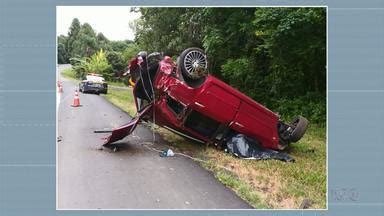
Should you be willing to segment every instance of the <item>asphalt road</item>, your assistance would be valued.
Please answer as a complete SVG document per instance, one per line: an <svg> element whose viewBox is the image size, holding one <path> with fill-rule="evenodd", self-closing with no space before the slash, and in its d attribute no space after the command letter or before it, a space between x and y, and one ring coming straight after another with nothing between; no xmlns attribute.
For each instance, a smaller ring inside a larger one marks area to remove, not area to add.
<svg viewBox="0 0 384 216"><path fill-rule="evenodd" d="M156 145L142 144L147 142L152 143L153 135L149 129L141 125L135 130L133 135L118 142L122 151L114 152L107 149L101 150L102 139L106 134L94 134L93 130L115 127L128 122L130 118L127 114L112 105L101 96L90 94L80 94L81 107L71 107L76 85L72 82L59 77L63 82L63 93L57 95L58 121L58 136L62 139L57 144L57 209L64 209L237 209L252 208L232 191L217 181L211 173L192 160L181 156L165 158L159 157L158 153L147 148L166 149L165 142L156 134ZM68 66L59 66L59 71Z"/></svg>

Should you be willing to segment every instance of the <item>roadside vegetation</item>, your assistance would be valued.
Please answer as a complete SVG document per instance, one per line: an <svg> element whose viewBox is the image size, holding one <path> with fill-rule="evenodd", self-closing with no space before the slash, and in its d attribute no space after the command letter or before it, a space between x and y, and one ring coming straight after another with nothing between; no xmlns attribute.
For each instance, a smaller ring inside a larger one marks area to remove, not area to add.
<svg viewBox="0 0 384 216"><path fill-rule="evenodd" d="M206 52L208 56L209 72L267 107L283 116L289 122L293 116L300 114L309 119L311 123L321 124L325 126L326 116L326 8L138 8L142 15L136 24L136 35L135 42L141 49L149 51L161 51L170 56L177 56L188 47L202 47Z"/></svg>
<svg viewBox="0 0 384 216"><path fill-rule="evenodd" d="M306 135L297 143L292 144L286 151L297 160L294 164L273 160L261 161L241 160L214 148L192 142L159 127L151 127L169 142L171 148L199 159L204 167L212 171L219 180L256 208L298 208L304 199L309 199L312 203L309 208L326 208L326 8L136 8L132 10L142 15L133 25L135 30L135 40L110 41L102 33L98 33L87 23L81 24L78 19L74 19L67 35L58 36L58 64L72 64L73 69L63 70L63 76L70 79L82 79L86 73L96 72L103 75L111 86L127 86L127 79L121 75L127 70L128 61L142 49L149 52L162 51L174 59L187 47L200 47L206 51L209 59L209 69L212 74L279 114L288 122L296 115L304 115L311 123ZM136 113L131 90L125 90L110 88L105 98L131 115Z"/></svg>
<svg viewBox="0 0 384 216"><path fill-rule="evenodd" d="M175 59L187 47L200 47L207 51L210 72L214 75L280 114L285 119L289 121L293 116L300 114L309 119L311 123L315 123L325 127L326 115L326 8L134 8L134 12L141 13L141 17L131 25L135 32L135 40L110 41L101 32L97 33L88 23L81 24L79 20L75 18L70 26L68 35L59 35L58 40L58 64L72 64L77 78L83 78L86 73L95 72L103 75L108 82L127 84L127 79L121 75L127 70L129 60L141 50L145 50L149 52L161 51Z"/></svg>
<svg viewBox="0 0 384 216"><path fill-rule="evenodd" d="M108 92L108 94L104 95L103 96L113 104L126 112L131 116L134 116L136 113L136 108L133 97L132 90L132 89L127 90L115 89L109 89Z"/></svg>
<svg viewBox="0 0 384 216"><path fill-rule="evenodd" d="M126 72L128 60L134 56L138 51L139 49L134 42L130 40L120 41L109 41L101 32L97 33L90 24L86 23L81 24L79 20L76 17L72 22L67 35L60 35L58 38L58 64L72 64L76 79L83 79L87 73L97 73L102 75L108 82L123 86L126 85L126 80L122 78L122 74Z"/></svg>
<svg viewBox="0 0 384 216"><path fill-rule="evenodd" d="M63 70L61 74L62 74L62 76L68 79L69 79L74 81L79 79L76 78L76 76L72 68L67 68Z"/></svg>

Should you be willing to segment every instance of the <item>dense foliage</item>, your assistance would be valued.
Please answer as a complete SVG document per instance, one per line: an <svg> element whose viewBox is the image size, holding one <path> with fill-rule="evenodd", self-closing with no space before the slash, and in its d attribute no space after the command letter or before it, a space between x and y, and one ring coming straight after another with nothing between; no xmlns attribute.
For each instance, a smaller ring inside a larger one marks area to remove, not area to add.
<svg viewBox="0 0 384 216"><path fill-rule="evenodd" d="M183 49L193 46L204 48L207 52L210 64L211 73L258 101L288 118L301 113L313 122L325 124L326 115L326 8L140 8L143 17L137 23L136 41L141 48L150 51L162 51L171 56L179 54Z"/></svg>
<svg viewBox="0 0 384 216"><path fill-rule="evenodd" d="M294 115L300 114L306 116L313 122L325 124L326 114L326 8L136 8L142 14L135 24L136 36L135 41L110 41L101 33L97 34L88 23L81 24L76 18L72 23L67 36L58 36L58 63L69 63L71 58L72 63L79 66L88 62L101 49L105 50L105 59L109 66L102 73L106 75L106 79L116 79L126 68L128 60L140 50L153 51L162 51L166 54L175 57L188 47L200 47L206 50L209 60L210 72L234 87L273 110L278 112L285 118L290 118ZM81 76L85 73L82 68L78 66L78 75Z"/></svg>
<svg viewBox="0 0 384 216"><path fill-rule="evenodd" d="M133 51L135 52L138 50L133 42L128 40L124 41L110 41L101 32L97 33L95 31L88 23L81 24L79 20L75 17L69 29L68 36L60 35L58 38L58 64L64 64L71 63L74 67L76 74L79 78L84 78L86 73L95 72L101 73L108 80L116 80L126 70L128 59L134 56Z"/></svg>

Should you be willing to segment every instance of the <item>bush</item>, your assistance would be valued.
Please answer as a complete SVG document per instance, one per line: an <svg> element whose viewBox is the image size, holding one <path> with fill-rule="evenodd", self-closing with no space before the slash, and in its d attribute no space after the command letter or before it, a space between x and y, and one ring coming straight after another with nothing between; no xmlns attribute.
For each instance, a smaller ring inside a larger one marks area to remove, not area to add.
<svg viewBox="0 0 384 216"><path fill-rule="evenodd" d="M83 79L87 73L85 67L86 62L86 58L82 58L74 57L75 58L70 58L70 63L72 66L75 73L75 77L79 79Z"/></svg>
<svg viewBox="0 0 384 216"><path fill-rule="evenodd" d="M112 67L108 62L106 58L106 56L103 50L102 49L96 53L89 58L86 57L82 58L71 58L71 64L72 64L76 74L76 77L79 78L83 79L86 75L88 73L95 73L100 74L107 80L111 80L114 76L113 72Z"/></svg>
<svg viewBox="0 0 384 216"><path fill-rule="evenodd" d="M108 61L108 62L112 67L114 74L118 74L122 72L123 72L127 65L126 61L124 61L122 54L118 52L112 51L111 51L107 53L106 57Z"/></svg>
<svg viewBox="0 0 384 216"><path fill-rule="evenodd" d="M223 76L230 85L245 93L250 97L263 104L274 111L279 113L284 120L288 122L294 117L298 115L301 115L307 118L313 123L325 125L326 119L326 104L325 95L313 92L308 92L302 96L279 96L271 89L267 89L263 88L263 83L257 80L262 76L254 73L253 70L252 64L248 58L245 57L237 59L230 59L221 67ZM270 80L267 86L277 82L277 77L270 76Z"/></svg>
<svg viewBox="0 0 384 216"><path fill-rule="evenodd" d="M289 122L294 116L301 115L307 118L311 123L315 123L325 127L326 119L326 100L324 100L324 96L320 95L317 93L308 93L304 96L293 98L286 98L274 100L271 108L276 112L278 112L285 121Z"/></svg>

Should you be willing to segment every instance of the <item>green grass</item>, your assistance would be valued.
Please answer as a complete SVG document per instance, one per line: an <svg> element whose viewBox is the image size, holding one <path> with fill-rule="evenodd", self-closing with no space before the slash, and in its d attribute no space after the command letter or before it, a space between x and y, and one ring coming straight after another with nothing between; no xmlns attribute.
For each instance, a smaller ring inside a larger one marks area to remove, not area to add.
<svg viewBox="0 0 384 216"><path fill-rule="evenodd" d="M238 180L247 185L256 192L262 193L261 204L271 208L298 208L305 197L312 201L310 208L326 208L326 146L325 129L312 124L305 135L298 143L291 144L287 152L296 159L296 163L288 163L275 160L266 160L262 161L250 160L241 160L212 148L208 148L199 154L204 154L208 161L212 161L213 166L207 166L216 174L219 166L228 167L235 175ZM229 187L233 189L238 195L246 200L252 205L257 208L260 203L256 203L245 193L238 189L239 186L229 184ZM221 178L217 178L227 185L227 180L223 181Z"/></svg>
<svg viewBox="0 0 384 216"><path fill-rule="evenodd" d="M252 186L238 177L235 172L232 172L224 169L217 166L216 162L213 160L208 160L207 163L202 163L202 166L209 170L211 170L219 181L228 187L235 191L235 193L254 207L254 208L263 209L269 208L269 206L263 201L261 197L262 197L260 192L253 189Z"/></svg>
<svg viewBox="0 0 384 216"><path fill-rule="evenodd" d="M126 84L122 82L118 82L108 81L108 85L112 86L123 87L127 87L127 85Z"/></svg>
<svg viewBox="0 0 384 216"><path fill-rule="evenodd" d="M133 95L131 89L127 90L114 89L110 88L108 90L108 94L102 96L104 97L113 104L129 114L130 116L134 116L136 113L136 107L134 101Z"/></svg>
<svg viewBox="0 0 384 216"><path fill-rule="evenodd" d="M305 197L313 202L310 208L326 208L326 128L316 125L310 125L306 134L299 142L291 144L286 152L295 158L296 163L288 163L275 160L265 160L261 161L253 160L242 160L214 148L188 140L163 128L157 127L151 127L157 132L168 142L171 148L178 152L184 153L205 161L201 163L203 167L213 172L216 178L225 185L233 190L240 197L256 208L298 208ZM131 91L110 89L108 94L104 96L108 100L128 113L132 116L136 114L136 110L132 93Z"/></svg>
<svg viewBox="0 0 384 216"><path fill-rule="evenodd" d="M61 72L62 76L73 81L77 81L78 79L76 78L74 70L71 68L67 68L65 69Z"/></svg>

